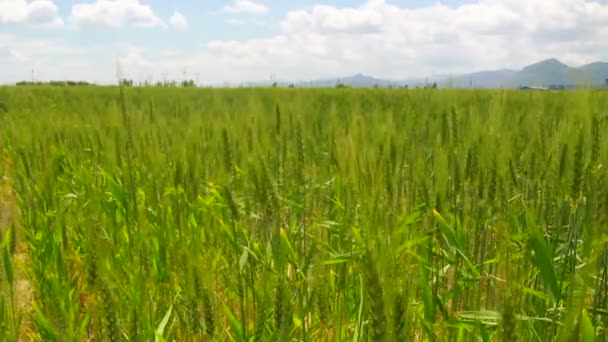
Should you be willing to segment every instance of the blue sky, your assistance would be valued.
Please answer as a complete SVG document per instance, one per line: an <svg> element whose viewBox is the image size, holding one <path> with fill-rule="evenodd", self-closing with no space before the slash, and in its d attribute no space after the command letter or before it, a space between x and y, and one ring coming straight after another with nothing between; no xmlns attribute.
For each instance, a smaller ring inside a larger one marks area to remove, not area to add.
<svg viewBox="0 0 608 342"><path fill-rule="evenodd" d="M249 0L166 1L156 0L0 0L0 84L31 78L34 70L34 79L81 79L103 83L114 83L118 76L131 78L137 81L166 79L195 78L204 84L237 83L273 78L290 81L343 76L360 73L393 79L454 74L485 69L517 68L542 59L554 57L575 66L598 60L608 60L608 0L447 0L437 1L415 0L303 0L295 1Z"/></svg>

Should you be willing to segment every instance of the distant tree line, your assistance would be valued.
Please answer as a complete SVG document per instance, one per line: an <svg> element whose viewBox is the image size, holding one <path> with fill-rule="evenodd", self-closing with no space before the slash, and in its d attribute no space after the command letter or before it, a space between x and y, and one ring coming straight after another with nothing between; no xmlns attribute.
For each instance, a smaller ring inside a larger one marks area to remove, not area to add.
<svg viewBox="0 0 608 342"><path fill-rule="evenodd" d="M136 83L132 80L128 79L122 79L119 81L119 85L127 87L134 87L132 86L144 87L196 87L196 84L194 80L172 81L160 81L153 83L147 81L138 83ZM94 86L97 84L84 81L49 81L45 82L39 81L20 81L15 84L18 86L56 86L60 87L71 86Z"/></svg>
<svg viewBox="0 0 608 342"><path fill-rule="evenodd" d="M34 81L21 81L16 83L17 86L94 86L95 84L84 81L50 81L46 82Z"/></svg>
<svg viewBox="0 0 608 342"><path fill-rule="evenodd" d="M159 81L155 82L145 81L136 83L133 79L122 79L118 82L120 86L129 87L195 87L197 86L194 80L170 81ZM36 81L21 81L16 83L17 86L94 86L97 84L84 81L50 81L46 82ZM334 86L337 88L350 88L350 85L339 82ZM436 82L434 83L425 85L424 88L430 88L435 89L438 87ZM297 86L293 83L289 83L288 88L294 88ZM274 88L279 86L277 82L275 82L270 86ZM409 85L404 85L402 86L397 87L407 89ZM380 84L375 84L372 88L379 88ZM606 85L608 88L608 79L606 79ZM389 85L388 88L393 88L393 85Z"/></svg>
<svg viewBox="0 0 608 342"><path fill-rule="evenodd" d="M196 87L196 84L194 80L170 81L158 81L154 83L147 81L141 82L137 84L132 80L123 79L119 82L121 86L134 87L132 86L145 87Z"/></svg>

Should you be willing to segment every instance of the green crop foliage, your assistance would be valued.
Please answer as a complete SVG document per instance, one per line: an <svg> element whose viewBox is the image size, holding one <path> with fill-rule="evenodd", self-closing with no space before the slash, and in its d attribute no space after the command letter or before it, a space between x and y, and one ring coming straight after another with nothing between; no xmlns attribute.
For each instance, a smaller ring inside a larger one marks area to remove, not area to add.
<svg viewBox="0 0 608 342"><path fill-rule="evenodd" d="M608 313L608 151L608 93L600 91L545 92L414 89L203 89L25 86L0 88L0 177L0 341L84 341L607 341Z"/></svg>

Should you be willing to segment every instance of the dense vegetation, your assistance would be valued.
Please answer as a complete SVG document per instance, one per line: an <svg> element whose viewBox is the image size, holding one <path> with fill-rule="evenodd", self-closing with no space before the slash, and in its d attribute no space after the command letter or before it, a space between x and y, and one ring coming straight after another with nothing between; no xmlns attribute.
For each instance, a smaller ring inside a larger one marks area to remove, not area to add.
<svg viewBox="0 0 608 342"><path fill-rule="evenodd" d="M2 186L0 193L0 341L11 341L29 336L47 341L199 341L203 340L268 341L479 341L608 340L608 230L607 123L608 93L599 91L554 92L354 89L205 89L73 87L22 87L0 88L0 142Z"/></svg>

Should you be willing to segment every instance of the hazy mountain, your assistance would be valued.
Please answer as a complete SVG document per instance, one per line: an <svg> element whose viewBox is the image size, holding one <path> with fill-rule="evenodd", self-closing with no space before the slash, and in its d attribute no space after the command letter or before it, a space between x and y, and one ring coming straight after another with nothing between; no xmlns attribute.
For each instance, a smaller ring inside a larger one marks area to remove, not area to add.
<svg viewBox="0 0 608 342"><path fill-rule="evenodd" d="M608 86L608 62L596 62L594 63L588 64L580 67L579 70L581 70L585 79L591 79L594 85L601 85Z"/></svg>
<svg viewBox="0 0 608 342"><path fill-rule="evenodd" d="M301 85L307 86L320 87L325 87L329 86L332 87L338 84L342 84L351 87L369 87L380 86L384 87L393 86L397 86L403 83L399 81L393 81L384 79L374 78L374 77L362 74L357 74L352 76L342 78L334 79L315 80L315 81L301 83Z"/></svg>
<svg viewBox="0 0 608 342"><path fill-rule="evenodd" d="M539 86L562 85L571 85L575 84L578 73L576 69L572 68L556 59L550 59L527 66L513 76L505 85L514 87L521 86Z"/></svg>
<svg viewBox="0 0 608 342"><path fill-rule="evenodd" d="M439 85L443 87L450 87L465 88L469 87L484 88L496 88L505 85L518 71L505 69L504 70L488 71L484 71L467 74L441 80Z"/></svg>
<svg viewBox="0 0 608 342"><path fill-rule="evenodd" d="M597 62L578 67L571 67L555 59L549 59L526 67L516 74L506 85L514 87L528 85L544 86L561 85L568 87L583 86L604 86L608 75L608 63L601 62Z"/></svg>
<svg viewBox="0 0 608 342"><path fill-rule="evenodd" d="M339 83L352 87L395 86L409 85L411 87L421 87L428 84L437 83L439 87L473 88L496 88L500 87L511 88L526 86L541 86L545 87L556 86L570 87L591 85L597 87L604 87L608 78L608 62L597 62L577 67L571 67L554 58L529 65L520 70L507 70L509 69L483 71L451 77L433 77L426 79L392 80L380 79L365 75L359 74L339 79L330 79L300 82L298 86L332 87Z"/></svg>
<svg viewBox="0 0 608 342"><path fill-rule="evenodd" d="M346 79L338 80L342 83L347 84L354 87L372 87L377 84L382 85L386 85L390 83L389 81L379 79L369 76L361 74L358 74L353 76L345 78Z"/></svg>

